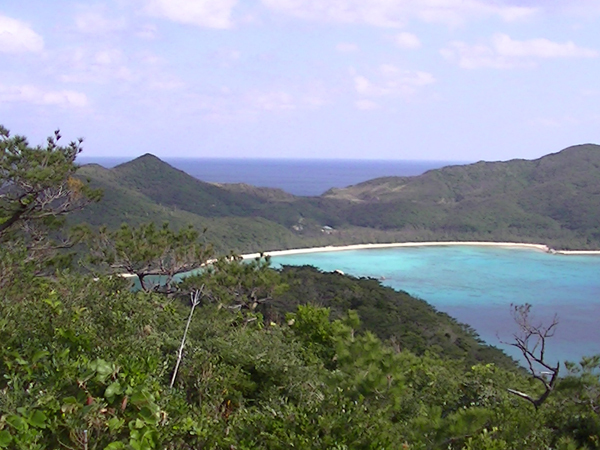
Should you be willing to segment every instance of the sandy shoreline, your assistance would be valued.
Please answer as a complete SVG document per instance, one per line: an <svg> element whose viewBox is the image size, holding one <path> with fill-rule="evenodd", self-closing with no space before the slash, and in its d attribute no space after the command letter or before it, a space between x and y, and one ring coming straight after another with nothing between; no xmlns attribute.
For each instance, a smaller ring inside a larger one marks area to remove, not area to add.
<svg viewBox="0 0 600 450"><path fill-rule="evenodd" d="M332 246L303 248L283 250L267 251L262 253L265 256L280 256L328 252L334 252L356 250L408 247L439 246L468 246L491 247L516 248L527 249L558 255L593 255L600 256L600 250L590 251L587 250L575 251L554 250L545 245L540 244L497 242L459 241L452 241L450 242L417 242L365 244L357 244L341 246ZM261 253L252 253L248 254L240 255L242 259L253 259L261 256ZM126 278L135 277L135 275L127 273L123 273L119 275ZM204 264L210 264L216 260L212 258Z"/></svg>
<svg viewBox="0 0 600 450"><path fill-rule="evenodd" d="M354 250L377 249L405 247L446 246L467 246L490 247L519 248L534 250L552 254L567 255L600 255L600 251L589 251L585 250L579 251L554 250L545 245L539 244L519 243L501 242L454 241L450 242L417 242L368 244L359 244L340 246L334 246L303 248L296 249L267 251L262 254L266 256L280 256L327 252L333 252ZM252 259L260 256L260 253L240 255L244 259Z"/></svg>

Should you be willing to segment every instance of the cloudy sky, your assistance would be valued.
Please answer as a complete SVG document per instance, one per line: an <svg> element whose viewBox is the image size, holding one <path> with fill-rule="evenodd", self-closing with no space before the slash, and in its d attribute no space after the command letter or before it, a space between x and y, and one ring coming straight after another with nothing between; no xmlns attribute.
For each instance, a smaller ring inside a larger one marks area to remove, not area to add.
<svg viewBox="0 0 600 450"><path fill-rule="evenodd" d="M600 143L600 0L106 0L80 2L61 0L3 0L0 4L0 124L38 144L59 127L66 139L85 137L85 156L137 156L150 151L158 156L409 159L476 161L533 158L579 143Z"/></svg>

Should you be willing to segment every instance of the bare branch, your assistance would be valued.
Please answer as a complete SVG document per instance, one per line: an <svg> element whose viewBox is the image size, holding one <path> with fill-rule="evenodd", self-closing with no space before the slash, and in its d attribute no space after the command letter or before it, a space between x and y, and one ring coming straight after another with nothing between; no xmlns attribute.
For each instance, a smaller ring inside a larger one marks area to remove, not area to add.
<svg viewBox="0 0 600 450"><path fill-rule="evenodd" d="M184 333L180 347L178 351L178 355L176 365L171 379L170 388L173 388L180 364L183 356L183 352L188 331L191 321L195 307L200 303L200 297L204 288L204 284L200 289L195 291L190 294L191 308L190 312Z"/></svg>
<svg viewBox="0 0 600 450"><path fill-rule="evenodd" d="M554 389L558 380L560 362L553 366L545 360L547 339L553 337L558 323L558 319L556 314L549 326L545 326L542 324L534 325L530 316L531 304L524 305L511 305L512 309L512 315L519 328L519 333L514 335L514 342L508 344L519 349L525 359L532 378L540 382L545 391L537 398L533 397L528 394L512 389L508 389L509 392L522 398L532 403L536 410L543 404ZM539 366L547 370L542 372L539 368Z"/></svg>

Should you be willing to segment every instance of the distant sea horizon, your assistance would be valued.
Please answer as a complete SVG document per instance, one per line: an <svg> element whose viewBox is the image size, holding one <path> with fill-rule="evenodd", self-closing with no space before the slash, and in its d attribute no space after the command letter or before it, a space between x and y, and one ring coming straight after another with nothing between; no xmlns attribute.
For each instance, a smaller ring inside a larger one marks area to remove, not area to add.
<svg viewBox="0 0 600 450"><path fill-rule="evenodd" d="M436 169L450 165L462 165L470 163L463 161L399 160L313 159L209 158L160 158L167 163L202 181L213 183L243 183L259 187L277 188L294 195L303 196L318 196L332 188L342 188L377 178L391 176L418 176L429 170ZM82 156L77 159L78 164L97 163L108 169L136 158L98 157L89 157Z"/></svg>

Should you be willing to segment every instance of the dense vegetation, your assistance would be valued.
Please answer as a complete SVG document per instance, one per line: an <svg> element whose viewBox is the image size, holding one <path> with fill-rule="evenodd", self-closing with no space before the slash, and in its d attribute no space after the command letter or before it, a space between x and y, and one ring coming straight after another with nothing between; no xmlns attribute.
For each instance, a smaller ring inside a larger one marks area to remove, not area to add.
<svg viewBox="0 0 600 450"><path fill-rule="evenodd" d="M361 320L359 331L372 333L382 340L399 349L406 349L418 355L433 352L448 358L463 360L467 367L479 363L493 363L501 367L514 368L515 363L497 348L485 345L468 325L458 323L445 313L439 312L425 301L417 299L404 292L398 292L391 288L382 286L378 280L367 278L356 278L336 273L323 273L312 267L300 267L286 266L281 272L287 288L284 292L274 296L265 315L281 319L286 313L295 311L298 306L308 303L329 309L331 319L342 319L350 309L357 312Z"/></svg>
<svg viewBox="0 0 600 450"><path fill-rule="evenodd" d="M247 252L306 246L371 242L473 240L544 243L555 249L600 249L600 146L583 144L533 161L484 162L429 171L421 176L381 178L343 189L333 189L318 197L296 197L276 189L256 188L245 185L218 185L205 183L169 166L152 155L146 155L110 170L92 164L79 169L79 175L104 191L106 201L74 216L74 220L117 228L125 218L129 223L142 223L151 219L159 223L167 221L178 227L188 223L207 229L206 236L219 250ZM333 227L334 231L323 233L323 226Z"/></svg>
<svg viewBox="0 0 600 450"><path fill-rule="evenodd" d="M567 365L566 377L547 380L536 363L531 372L514 367L508 358L479 344L468 328L404 293L384 288L376 281L322 273L307 267L272 270L264 257L246 263L234 255L222 256L197 274L178 281L176 275L207 260L213 253L193 228L158 227L150 223L96 231L81 227L68 234L59 217L99 199L99 193L73 177L78 144L62 147L52 138L46 147L31 148L23 137L10 138L3 128L0 137L0 383L0 449L290 449L568 449L599 448L600 357L588 358L578 365ZM535 347L537 341L550 345L551 328L531 323L527 306L514 308L523 333L515 338L534 362L545 362ZM64 251L77 245L82 247L80 263L92 272L72 267ZM114 275L124 270L142 282L139 290L132 289L132 279Z"/></svg>
<svg viewBox="0 0 600 450"><path fill-rule="evenodd" d="M471 236L477 239L538 241L557 248L600 248L600 146L588 144L569 148L533 161L515 160L504 162L483 162L462 166L453 166L427 172L421 176L408 178L394 177L374 180L346 189L329 191L325 198L342 198L357 203L351 214L358 219L351 222L355 225L370 226L385 229L395 229L408 227L425 228L443 236Z"/></svg>

